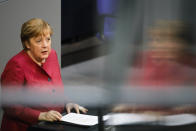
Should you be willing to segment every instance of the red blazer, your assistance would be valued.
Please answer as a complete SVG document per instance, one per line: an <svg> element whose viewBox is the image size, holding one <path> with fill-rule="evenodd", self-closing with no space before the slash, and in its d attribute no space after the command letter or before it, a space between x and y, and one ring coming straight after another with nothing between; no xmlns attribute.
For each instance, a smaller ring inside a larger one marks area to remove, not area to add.
<svg viewBox="0 0 196 131"><path fill-rule="evenodd" d="M52 49L50 54L46 61L43 65L42 67L38 66L27 54L24 50L20 52L12 58L10 59L5 68L1 76L1 84L3 89L9 88L11 87L7 85L16 85L18 86L14 88L29 88L38 85L43 88L50 85L56 88L60 88L63 89L63 85L60 72L60 68L59 66L56 52ZM38 122L38 117L40 113L41 112L45 112L50 110L54 110L58 111L62 113L63 109L63 105L62 107L52 107L42 106L44 105L37 107L30 107L22 105L16 105L18 106L7 107L3 107L4 111L4 113L1 128L2 131L26 131L29 126ZM48 93L56 93L54 88L48 88ZM44 85L43 87L41 86Z"/></svg>

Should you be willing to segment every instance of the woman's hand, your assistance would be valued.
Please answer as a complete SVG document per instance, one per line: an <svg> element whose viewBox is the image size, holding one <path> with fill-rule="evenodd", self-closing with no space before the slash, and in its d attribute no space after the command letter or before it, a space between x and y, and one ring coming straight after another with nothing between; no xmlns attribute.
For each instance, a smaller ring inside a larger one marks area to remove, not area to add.
<svg viewBox="0 0 196 131"><path fill-rule="evenodd" d="M118 113L122 113L127 112L125 113L132 112L133 112L134 108L134 107L129 105L123 104L119 104L121 105L117 105L112 108L112 112Z"/></svg>
<svg viewBox="0 0 196 131"><path fill-rule="evenodd" d="M63 117L62 116L58 111L51 110L47 112L41 112L38 118L38 120L43 121L52 121L50 122L55 121L61 121L59 120Z"/></svg>
<svg viewBox="0 0 196 131"><path fill-rule="evenodd" d="M75 109L76 113L78 113L79 115L80 111L84 113L87 113L88 109L84 108L85 107L80 106L77 104L72 103L68 103L68 105L67 103L65 107L68 114L69 113L70 113L72 109Z"/></svg>

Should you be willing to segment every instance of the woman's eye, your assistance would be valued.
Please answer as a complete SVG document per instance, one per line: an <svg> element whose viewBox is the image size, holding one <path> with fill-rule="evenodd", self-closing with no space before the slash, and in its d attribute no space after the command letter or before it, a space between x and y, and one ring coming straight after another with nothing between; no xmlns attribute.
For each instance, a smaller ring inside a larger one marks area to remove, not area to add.
<svg viewBox="0 0 196 131"><path fill-rule="evenodd" d="M47 38L48 41L52 40L50 39L52 38Z"/></svg>
<svg viewBox="0 0 196 131"><path fill-rule="evenodd" d="M37 43L40 43L42 41L40 40L36 40Z"/></svg>

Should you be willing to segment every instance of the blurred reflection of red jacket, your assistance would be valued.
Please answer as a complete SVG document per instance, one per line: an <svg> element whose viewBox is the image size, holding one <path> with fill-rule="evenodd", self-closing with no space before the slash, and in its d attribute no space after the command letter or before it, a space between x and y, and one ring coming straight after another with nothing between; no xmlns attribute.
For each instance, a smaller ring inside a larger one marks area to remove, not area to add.
<svg viewBox="0 0 196 131"><path fill-rule="evenodd" d="M61 77L60 70L56 53L53 49L51 52L45 63L41 67L36 64L27 54L24 50L23 50L12 58L7 64L2 74L1 79L1 84L3 89L11 88L8 86L16 86L19 88L29 88L33 86L37 86L41 88L45 88L47 84L47 86L53 86L53 89L52 87L48 88L47 94L48 92L49 94L48 95L52 94L57 93L58 88L63 90L63 85ZM23 105L18 105L14 106L4 107L4 112L1 129L3 131L26 131L29 126L38 122L38 117L41 111L42 112L46 112L50 110L54 110L58 111L62 113L63 109L63 107L48 107L43 105L38 107L32 106L34 107L31 107ZM55 89L54 87L55 84Z"/></svg>
<svg viewBox="0 0 196 131"><path fill-rule="evenodd" d="M178 87L182 86L191 85L195 85L196 75L196 69L194 65L194 60L193 56L189 57L190 56L183 56L185 57L179 60L181 61L162 60L156 60L151 57L151 53L149 52L145 53L144 54L143 60L139 62L139 68L135 70L137 70L138 71L133 70L131 73L131 77L130 84L133 85L141 85L142 87L146 87L151 86L155 87L174 86Z"/></svg>

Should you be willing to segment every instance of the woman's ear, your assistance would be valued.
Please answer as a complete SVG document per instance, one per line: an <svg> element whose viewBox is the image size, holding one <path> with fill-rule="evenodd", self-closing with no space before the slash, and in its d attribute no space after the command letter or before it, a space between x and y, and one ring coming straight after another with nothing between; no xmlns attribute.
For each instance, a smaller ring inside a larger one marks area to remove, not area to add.
<svg viewBox="0 0 196 131"><path fill-rule="evenodd" d="M30 49L30 46L28 41L25 41L25 45L26 49Z"/></svg>

